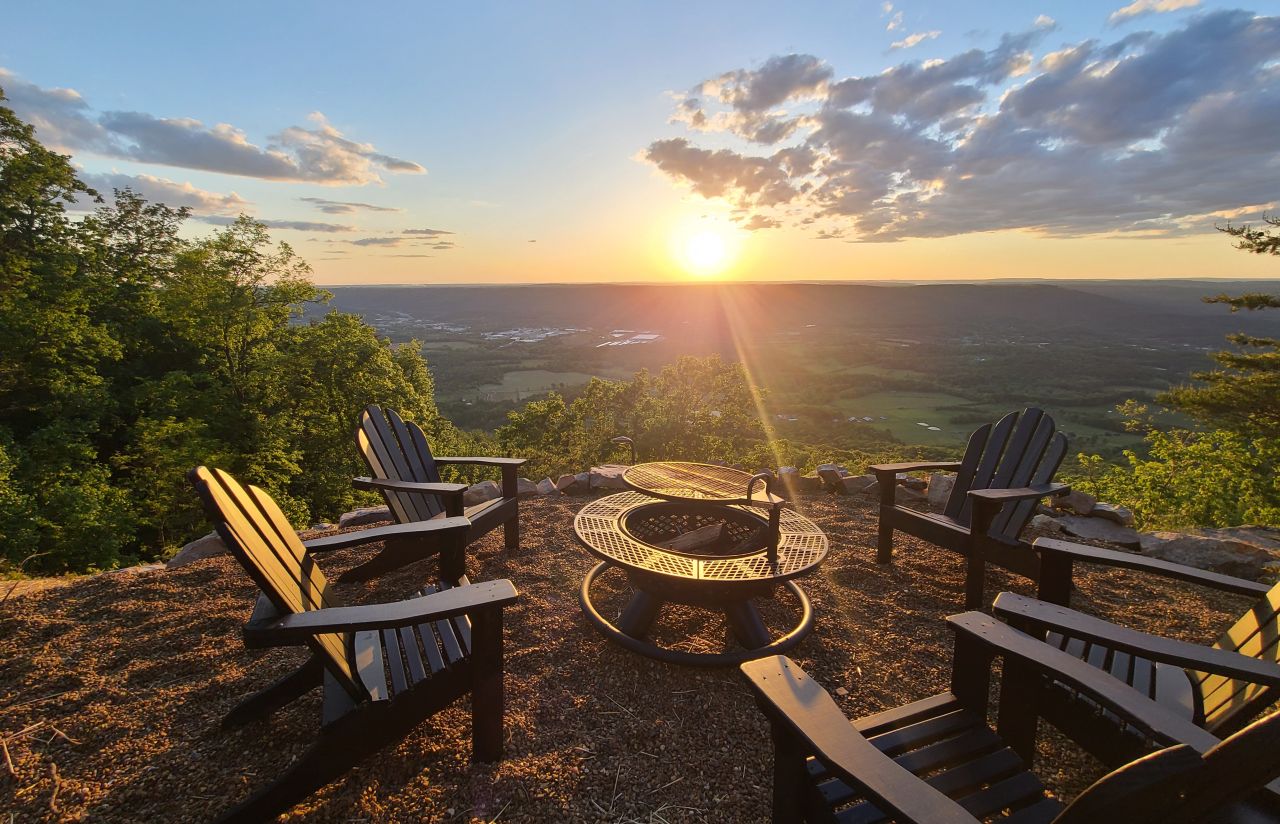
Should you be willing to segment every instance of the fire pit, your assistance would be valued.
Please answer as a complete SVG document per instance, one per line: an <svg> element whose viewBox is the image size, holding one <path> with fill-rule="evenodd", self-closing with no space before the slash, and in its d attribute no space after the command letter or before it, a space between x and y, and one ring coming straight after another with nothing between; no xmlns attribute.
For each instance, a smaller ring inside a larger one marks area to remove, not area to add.
<svg viewBox="0 0 1280 824"><path fill-rule="evenodd" d="M795 646L812 629L813 617L809 600L793 579L817 568L829 549L825 535L807 518L781 506L782 501L767 491L753 499L747 492L748 474L713 466L718 478L737 473L741 495L707 494L678 498L667 489L661 499L642 492L625 492L601 498L586 505L575 518L575 532L583 546L602 561L585 577L580 594L584 613L603 635L629 649L668 662L718 667L782 652ZM645 638L665 603L670 602L722 611L742 651L722 653L695 653L659 647ZM603 617L592 602L591 587L598 576L612 566L625 572L635 593L615 623ZM774 596L779 586L785 586L799 602L801 615L795 626L779 638L772 638L751 599ZM662 465L648 464L630 469L624 477L630 482L633 470Z"/></svg>

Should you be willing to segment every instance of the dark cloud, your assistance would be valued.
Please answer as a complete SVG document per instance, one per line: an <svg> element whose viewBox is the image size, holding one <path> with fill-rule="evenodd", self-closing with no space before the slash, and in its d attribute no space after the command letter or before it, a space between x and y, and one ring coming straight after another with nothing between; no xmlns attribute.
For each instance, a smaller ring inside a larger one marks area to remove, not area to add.
<svg viewBox="0 0 1280 824"><path fill-rule="evenodd" d="M44 89L0 69L0 81L16 114L34 125L41 140L54 148L142 162L272 180L318 183L328 185L359 185L380 182L379 172L422 174L427 170L418 164L379 152L373 145L349 140L319 113L310 114L311 127L292 126L273 136L265 147L250 142L244 132L228 124L207 125L191 118L162 118L148 113L131 111L94 112L81 95L70 89Z"/></svg>
<svg viewBox="0 0 1280 824"><path fill-rule="evenodd" d="M709 83L720 92L718 109L697 105L702 125L694 124L682 99L675 118L700 131L723 132L739 138L740 147L707 149L680 137L652 142L640 156L703 197L725 198L759 227L771 220L811 226L824 238L849 229L848 239L873 242L1006 229L1029 229L1060 236L1113 232L1163 235L1205 230L1219 217L1275 202L1280 170L1280 18L1226 10L1191 18L1181 27L1164 33L1140 32L1109 42L1083 41L1037 57L1033 52L1054 21L1042 18L1027 32L1005 35L992 50L973 49L942 60L902 63L876 75L837 79L816 57L788 55L784 73L770 60L757 72L728 72ZM752 125L782 118L795 124L784 147L765 154L745 147L776 145L772 135L753 138ZM756 86L758 72L782 79Z"/></svg>
<svg viewBox="0 0 1280 824"><path fill-rule="evenodd" d="M378 212L399 212L404 210L398 208L381 206L359 202L336 201L317 197L299 197L300 201L312 204L319 210L328 214L352 214L359 210Z"/></svg>
<svg viewBox="0 0 1280 824"><path fill-rule="evenodd" d="M451 231L428 228L412 228L401 231L403 234L429 236L451 235L456 233Z"/></svg>

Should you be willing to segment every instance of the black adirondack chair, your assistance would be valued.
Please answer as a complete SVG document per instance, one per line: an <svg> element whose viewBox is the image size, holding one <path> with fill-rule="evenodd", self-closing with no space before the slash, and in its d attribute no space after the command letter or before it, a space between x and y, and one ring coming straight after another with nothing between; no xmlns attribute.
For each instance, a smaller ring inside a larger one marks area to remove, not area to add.
<svg viewBox="0 0 1280 824"><path fill-rule="evenodd" d="M1069 491L1068 485L1051 482L1067 450L1066 436L1056 430L1054 420L1040 409L1029 408L1020 413L1010 413L994 424L984 425L972 434L960 462L915 462L875 465L869 468L877 476L880 499L877 562L886 563L892 560L894 530L900 530L961 554L967 559L965 607L972 610L982 605L986 563L992 563L1036 581L1040 559L1020 537L1040 499ZM957 472L955 483L941 516L895 504L896 474L922 470L947 470Z"/></svg>
<svg viewBox="0 0 1280 824"><path fill-rule="evenodd" d="M1116 677L1183 717L1218 736L1235 733L1280 699L1280 585L1271 586L1133 554L1041 537L1033 546L1042 555L1041 601L1003 592L992 606L997 617ZM1089 563L1159 575L1258 599L1248 610L1209 647L1143 633L1069 609L1066 605L1071 589L1072 567L1077 563ZM1107 752L1122 752L1133 745L1131 732L1114 718L1085 712L1087 723L1076 723L1076 732L1104 741ZM1067 688L1049 690L1046 713L1063 718L1079 712L1080 697Z"/></svg>
<svg viewBox="0 0 1280 824"><path fill-rule="evenodd" d="M951 691L849 723L829 694L789 659L777 655L740 665L771 724L774 752L773 821L966 823L981 821L1137 824L1231 820L1273 820L1280 810L1273 782L1280 774L1280 712L1222 741L1087 664L976 611L947 618L956 636ZM1068 805L1050 796L1031 769L1037 725L1037 697L1047 679L1070 682L1107 710L1145 728L1162 749L1102 777ZM990 667L995 657L1003 659L996 730L988 725Z"/></svg>
<svg viewBox="0 0 1280 824"><path fill-rule="evenodd" d="M503 743L503 652L502 607L515 601L518 594L509 580L452 586L448 581L424 588L418 597L395 603L343 606L271 497L256 487L245 488L223 471L198 467L189 474L217 531L262 592L243 635L247 647L306 646L312 655L299 669L237 705L224 719L223 727L237 727L268 714L317 686L323 686L322 720L318 740L273 783L222 815L219 821L256 822L276 816L366 758L406 735L416 724L469 692L472 697L472 757L483 762L501 759ZM461 544L469 526L464 518L448 518L428 525Z"/></svg>
<svg viewBox="0 0 1280 824"><path fill-rule="evenodd" d="M402 524L463 515L471 522L468 543L475 541L499 525L503 525L506 550L513 553L519 546L518 482L516 472L525 459L498 457L434 457L422 429L414 423L403 420L395 410L370 405L362 412L356 435L358 449L373 477L358 477L353 482L358 488L376 490L383 495L396 522ZM501 468L502 497L468 507L464 506L465 484L441 483L438 466L444 464L489 466ZM347 573L342 580L362 580L415 560L412 548L389 544L379 556Z"/></svg>

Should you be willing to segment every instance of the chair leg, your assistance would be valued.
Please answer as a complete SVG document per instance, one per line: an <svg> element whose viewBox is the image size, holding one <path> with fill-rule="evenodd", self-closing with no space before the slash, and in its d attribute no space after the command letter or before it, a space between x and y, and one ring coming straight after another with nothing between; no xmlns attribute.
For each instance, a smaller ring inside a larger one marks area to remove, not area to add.
<svg viewBox="0 0 1280 824"><path fill-rule="evenodd" d="M973 553L968 557L966 565L965 592L965 609L970 610L982 609L984 594L985 562L981 557L976 557L977 548L970 548Z"/></svg>
<svg viewBox="0 0 1280 824"><path fill-rule="evenodd" d="M520 535L518 513L503 524L504 531L504 545L508 553L516 553L519 549Z"/></svg>
<svg viewBox="0 0 1280 824"><path fill-rule="evenodd" d="M880 515L878 529L877 552L876 563L890 563L892 560L894 529L889 517L882 511Z"/></svg>
<svg viewBox="0 0 1280 824"><path fill-rule="evenodd" d="M503 630L502 613L500 609L485 609L472 615L472 714L473 760L485 763L502 760L504 744L504 697Z"/></svg>
<svg viewBox="0 0 1280 824"><path fill-rule="evenodd" d="M772 738L774 746L774 771L772 810L772 824L798 824L804 820L802 807L807 777L805 766L805 755L796 745L794 734L777 721L772 721L771 726Z"/></svg>
<svg viewBox="0 0 1280 824"><path fill-rule="evenodd" d="M263 689L241 701L224 717L221 725L223 729L234 729L266 715L286 705L305 693L321 685L323 676L323 667L319 660L313 655L300 667Z"/></svg>

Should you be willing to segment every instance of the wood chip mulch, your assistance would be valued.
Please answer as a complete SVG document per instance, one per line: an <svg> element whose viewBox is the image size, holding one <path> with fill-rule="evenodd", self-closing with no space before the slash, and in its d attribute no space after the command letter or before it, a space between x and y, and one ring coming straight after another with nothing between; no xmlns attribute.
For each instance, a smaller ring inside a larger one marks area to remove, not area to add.
<svg viewBox="0 0 1280 824"><path fill-rule="evenodd" d="M507 759L496 765L471 765L468 702L456 703L289 812L289 821L765 821L770 807L771 753L767 728L736 669L704 670L661 664L605 642L582 617L578 602L579 582L595 561L575 542L570 524L583 499L522 501L522 551L508 559L498 530L474 545L468 562L472 580L512 578L523 597L506 615ZM277 776L312 740L319 726L319 690L261 721L227 733L219 718L241 698L301 664L304 653L294 650L246 651L239 639L255 590L232 558L220 556L177 570L98 575L12 598L0 619L0 821L204 821ZM943 617L961 611L963 566L959 557L899 534L895 564L874 563L875 505L861 498L808 497L799 506L829 534L833 550L817 573L802 581L818 615L815 632L792 653L853 718L946 690L952 645ZM1130 626L1202 643L1213 640L1248 601L1118 571L1083 572L1074 607ZM1044 735L1037 769L1053 790L1072 795L1099 774L1099 768L1062 737ZM664 614L660 637L689 649L727 649L722 619L683 607ZM367 585L337 585L349 604L406 598L435 568L427 560ZM330 578L376 551L362 548L321 556ZM626 583L613 571L600 580L602 602L620 604ZM1006 588L1032 595L1029 584L995 571L988 576L989 595ZM765 612L771 629L782 629L794 604L784 601Z"/></svg>

